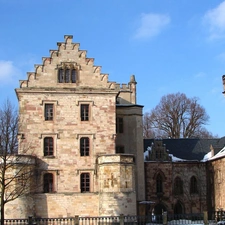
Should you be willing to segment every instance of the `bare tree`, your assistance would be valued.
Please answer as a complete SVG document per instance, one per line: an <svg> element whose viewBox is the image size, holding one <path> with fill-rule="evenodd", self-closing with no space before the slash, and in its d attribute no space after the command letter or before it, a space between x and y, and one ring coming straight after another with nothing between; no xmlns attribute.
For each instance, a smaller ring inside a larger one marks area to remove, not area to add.
<svg viewBox="0 0 225 225"><path fill-rule="evenodd" d="M5 224L4 223L4 218L5 204L16 199L21 196L28 194L31 190L32 182L34 171L35 158L31 156L27 155L18 155L18 117L17 110L12 105L8 99L4 104L2 108L0 108L0 196L1 218L1 225ZM20 135L19 141L23 141Z"/></svg>
<svg viewBox="0 0 225 225"><path fill-rule="evenodd" d="M149 113L144 114L144 132L147 133L146 130L148 131L148 134L152 132L157 134L157 131L164 138L183 138L200 137L204 134L209 136L211 135L203 126L207 124L209 117L206 112L204 108L198 104L198 100L196 97L192 98L187 98L185 94L181 93L174 94L169 94L162 97L159 104Z"/></svg>

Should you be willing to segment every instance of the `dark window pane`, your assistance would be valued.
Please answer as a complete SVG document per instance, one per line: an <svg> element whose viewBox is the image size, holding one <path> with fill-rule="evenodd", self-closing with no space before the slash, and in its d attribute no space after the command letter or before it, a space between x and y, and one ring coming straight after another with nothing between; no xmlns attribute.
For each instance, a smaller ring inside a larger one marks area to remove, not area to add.
<svg viewBox="0 0 225 225"><path fill-rule="evenodd" d="M58 72L58 82L61 83L76 83L76 69L68 68L64 68L66 69L59 69Z"/></svg>
<svg viewBox="0 0 225 225"><path fill-rule="evenodd" d="M117 117L116 120L116 133L123 133L123 118L121 117Z"/></svg>
<svg viewBox="0 0 225 225"><path fill-rule="evenodd" d="M174 193L178 195L183 194L183 184L182 180L178 177L177 177L174 182Z"/></svg>
<svg viewBox="0 0 225 225"><path fill-rule="evenodd" d="M53 120L53 104L45 104L45 120Z"/></svg>
<svg viewBox="0 0 225 225"><path fill-rule="evenodd" d="M193 176L192 178L191 176L190 188L190 192L191 194L195 194L198 193L197 183L197 179Z"/></svg>
<svg viewBox="0 0 225 225"><path fill-rule="evenodd" d="M71 79L72 83L75 83L76 81L76 70L74 69L72 69L71 74Z"/></svg>
<svg viewBox="0 0 225 225"><path fill-rule="evenodd" d="M45 137L44 140L44 156L52 156L53 154L53 138L51 137Z"/></svg>
<svg viewBox="0 0 225 225"><path fill-rule="evenodd" d="M70 82L70 70L68 69L66 69L65 74L65 82L68 83Z"/></svg>
<svg viewBox="0 0 225 225"><path fill-rule="evenodd" d="M89 142L89 138L85 137L83 138L81 138L80 141L80 155L83 156L89 156L89 144L90 146Z"/></svg>
<svg viewBox="0 0 225 225"><path fill-rule="evenodd" d="M116 146L116 153L124 153L125 151L124 150L124 146Z"/></svg>
<svg viewBox="0 0 225 225"><path fill-rule="evenodd" d="M59 69L58 72L58 81L59 83L63 83L64 81L64 73L63 69Z"/></svg>
<svg viewBox="0 0 225 225"><path fill-rule="evenodd" d="M90 177L89 173L82 173L81 175L81 179L80 183L81 187L79 188L81 188L81 192L90 192Z"/></svg>
<svg viewBox="0 0 225 225"><path fill-rule="evenodd" d="M162 193L163 191L163 180L161 175L159 175L161 174L157 175L156 182L156 192L158 193Z"/></svg>
<svg viewBox="0 0 225 225"><path fill-rule="evenodd" d="M89 119L89 105L87 104L82 104L81 107L81 121L88 121Z"/></svg>
<svg viewBox="0 0 225 225"><path fill-rule="evenodd" d="M48 193L53 192L53 174L49 173L45 173L47 174L44 174L44 193Z"/></svg>

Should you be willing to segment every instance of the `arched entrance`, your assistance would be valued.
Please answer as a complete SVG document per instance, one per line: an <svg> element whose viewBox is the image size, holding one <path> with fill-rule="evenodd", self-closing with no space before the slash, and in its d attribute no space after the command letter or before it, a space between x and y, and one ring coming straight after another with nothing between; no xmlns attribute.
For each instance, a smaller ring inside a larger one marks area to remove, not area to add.
<svg viewBox="0 0 225 225"><path fill-rule="evenodd" d="M178 201L175 205L174 208L174 214L184 214L184 208L182 204L180 204L182 203Z"/></svg>
<svg viewBox="0 0 225 225"><path fill-rule="evenodd" d="M155 222L162 222L162 216L163 212L167 211L166 207L162 204L160 203L156 205L155 206L152 211L152 221Z"/></svg>

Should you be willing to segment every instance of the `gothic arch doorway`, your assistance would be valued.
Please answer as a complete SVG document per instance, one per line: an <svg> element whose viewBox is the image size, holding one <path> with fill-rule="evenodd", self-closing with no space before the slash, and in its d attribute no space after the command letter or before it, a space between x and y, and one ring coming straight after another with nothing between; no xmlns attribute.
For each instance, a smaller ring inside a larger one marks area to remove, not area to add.
<svg viewBox="0 0 225 225"><path fill-rule="evenodd" d="M163 212L167 211L166 207L162 204L160 203L156 205L155 206L152 211L152 221L155 222L162 222L162 216Z"/></svg>
<svg viewBox="0 0 225 225"><path fill-rule="evenodd" d="M174 208L174 214L184 214L184 208L182 204L180 204L182 203L178 201L175 205Z"/></svg>

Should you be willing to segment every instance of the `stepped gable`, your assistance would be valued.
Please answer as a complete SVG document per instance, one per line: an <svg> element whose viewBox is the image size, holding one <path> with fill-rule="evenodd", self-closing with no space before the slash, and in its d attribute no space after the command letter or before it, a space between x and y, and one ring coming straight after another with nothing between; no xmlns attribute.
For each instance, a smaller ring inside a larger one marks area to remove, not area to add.
<svg viewBox="0 0 225 225"><path fill-rule="evenodd" d="M50 57L42 57L42 64L38 64L34 65L34 72L27 72L27 80L20 80L20 88L60 88L81 88L88 87L109 89L114 90L118 90L121 88L120 85L115 82L108 82L108 74L101 73L101 66L94 65L94 58L86 58L87 52L88 51L79 49L80 45L79 43L72 43L73 35L64 35L64 42L57 42L58 50L50 50ZM58 72L60 68L74 68L76 71L76 82L70 83L60 83L59 80ZM129 89L129 87L126 88Z"/></svg>
<svg viewBox="0 0 225 225"><path fill-rule="evenodd" d="M224 147L225 143L225 138L203 139L190 139L184 139L180 138L182 139L162 139L163 143L169 151L169 154L172 154L177 157L180 158L188 160L196 160L201 161L205 155L206 154L211 151L211 146L214 150L214 154L216 154ZM147 147L151 145L154 141L154 139L144 139L144 151L146 151Z"/></svg>

